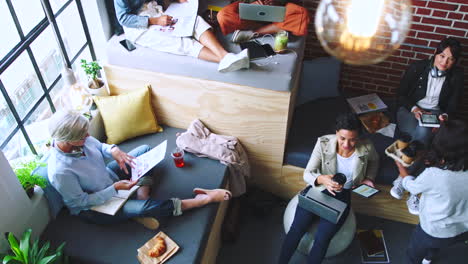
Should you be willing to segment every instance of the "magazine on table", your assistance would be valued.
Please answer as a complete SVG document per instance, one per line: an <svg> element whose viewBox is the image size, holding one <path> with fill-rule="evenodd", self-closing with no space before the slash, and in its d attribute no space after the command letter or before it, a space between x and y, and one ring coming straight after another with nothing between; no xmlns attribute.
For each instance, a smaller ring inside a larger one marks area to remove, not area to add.
<svg viewBox="0 0 468 264"><path fill-rule="evenodd" d="M164 159L166 153L167 145L167 140L166 140L160 144L156 147L149 151L139 156L134 159L135 165L132 169L132 181L138 180L141 177L145 175L148 171L154 167ZM95 211L110 215L115 215L118 211L133 194L139 187L135 185L129 190L118 190L116 195L112 197L104 203L100 205L94 206L90 209Z"/></svg>
<svg viewBox="0 0 468 264"><path fill-rule="evenodd" d="M356 97L348 98L347 101L351 107L354 112L359 115L365 113L377 111L381 111L387 109L387 105L383 102L377 94L374 93L370 94Z"/></svg>

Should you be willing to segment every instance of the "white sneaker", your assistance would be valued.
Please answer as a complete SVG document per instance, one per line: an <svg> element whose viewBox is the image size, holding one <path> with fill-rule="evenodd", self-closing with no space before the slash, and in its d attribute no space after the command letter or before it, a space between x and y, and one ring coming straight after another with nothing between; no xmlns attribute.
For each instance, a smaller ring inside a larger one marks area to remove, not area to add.
<svg viewBox="0 0 468 264"><path fill-rule="evenodd" d="M420 264L429 264L433 261L431 260L423 259L422 263Z"/></svg>
<svg viewBox="0 0 468 264"><path fill-rule="evenodd" d="M416 195L410 195L409 199L407 200L407 204L409 212L414 215L419 215L419 197Z"/></svg>
<svg viewBox="0 0 468 264"><path fill-rule="evenodd" d="M393 186L390 191L390 194L395 198L400 200L400 198L401 200L403 195L405 191L405 190L402 185L402 182L403 178L399 176L393 181Z"/></svg>
<svg viewBox="0 0 468 264"><path fill-rule="evenodd" d="M240 53L236 54L230 53L226 54L224 58L220 61L218 68L218 71L224 73L234 71L245 68L249 68L250 66L250 62L249 58L248 49L243 49Z"/></svg>
<svg viewBox="0 0 468 264"><path fill-rule="evenodd" d="M233 33L232 38L232 42L235 43L240 43L248 41L259 36L259 34L250 30L237 30Z"/></svg>

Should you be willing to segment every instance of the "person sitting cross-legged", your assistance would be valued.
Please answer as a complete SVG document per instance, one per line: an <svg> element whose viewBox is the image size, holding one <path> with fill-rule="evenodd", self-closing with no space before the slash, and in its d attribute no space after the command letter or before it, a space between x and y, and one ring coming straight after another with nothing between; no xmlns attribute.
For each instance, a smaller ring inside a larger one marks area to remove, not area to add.
<svg viewBox="0 0 468 264"><path fill-rule="evenodd" d="M153 200L150 196L152 181L151 175L147 174L136 181L131 180L131 169L134 165L134 157L142 154L150 150L149 146L143 145L131 151L127 154L116 146L102 143L88 134L89 123L88 119L79 113L71 111L59 111L54 114L50 120L49 126L50 134L53 139L51 151L48 161L48 173L50 182L62 196L65 204L72 215L76 215L85 220L99 224L109 224L131 219L137 220L150 229L155 229L160 225L155 218L166 216L177 216L190 209L203 206L210 203L219 202L230 199L232 193L223 189L207 190L198 188L194 189L196 196L191 199L172 198L167 200ZM109 215L92 210L93 206L104 204L120 190L128 190L137 185L141 185L135 197L131 197L115 215ZM112 158L115 160L106 165L105 158Z"/></svg>
<svg viewBox="0 0 468 264"><path fill-rule="evenodd" d="M241 43L260 36L268 34L274 34L282 30L288 31L289 32L296 36L305 36L308 32L308 25L310 20L307 9L303 7L286 0L257 0L252 2L251 4L264 5L284 5L286 10L284 20L281 22L262 22L240 19L239 12L239 4L247 1L237 1L226 6L218 13L217 17L221 30L224 35L234 32L232 38L232 42L237 43Z"/></svg>

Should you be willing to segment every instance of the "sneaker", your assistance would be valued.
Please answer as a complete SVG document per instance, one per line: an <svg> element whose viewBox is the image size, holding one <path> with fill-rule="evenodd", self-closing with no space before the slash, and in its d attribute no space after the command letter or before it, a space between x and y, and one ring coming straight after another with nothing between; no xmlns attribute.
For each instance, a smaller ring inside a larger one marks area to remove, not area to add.
<svg viewBox="0 0 468 264"><path fill-rule="evenodd" d="M395 198L400 200L400 198L401 200L403 195L405 191L405 190L403 187L402 182L403 178L399 176L393 182L393 186L390 191L390 194Z"/></svg>
<svg viewBox="0 0 468 264"><path fill-rule="evenodd" d="M428 260L424 258L421 264L429 264L433 261L432 260Z"/></svg>
<svg viewBox="0 0 468 264"><path fill-rule="evenodd" d="M249 58L248 49L243 49L240 53L236 54L230 53L226 54L224 58L220 61L218 68L218 71L224 73L234 71L245 68L249 68L250 66L250 62Z"/></svg>
<svg viewBox="0 0 468 264"><path fill-rule="evenodd" d="M136 217L132 219L141 224L147 228L151 230L156 230L159 226L159 221L156 219L152 217Z"/></svg>
<svg viewBox="0 0 468 264"><path fill-rule="evenodd" d="M409 212L414 215L419 215L419 197L416 195L410 195L409 199L407 200L407 204Z"/></svg>
<svg viewBox="0 0 468 264"><path fill-rule="evenodd" d="M232 42L235 43L240 43L248 41L259 36L259 34L250 30L237 30L233 33L232 38Z"/></svg>

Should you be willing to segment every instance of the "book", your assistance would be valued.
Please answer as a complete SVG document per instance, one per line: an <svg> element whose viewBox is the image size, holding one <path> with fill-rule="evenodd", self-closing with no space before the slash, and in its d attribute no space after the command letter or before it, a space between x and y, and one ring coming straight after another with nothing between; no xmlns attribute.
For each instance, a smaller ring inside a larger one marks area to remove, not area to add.
<svg viewBox="0 0 468 264"><path fill-rule="evenodd" d="M426 127L440 127L440 120L439 120L437 115L433 114L421 114L421 116L418 120L419 126Z"/></svg>
<svg viewBox="0 0 468 264"><path fill-rule="evenodd" d="M357 230L357 236L360 244L362 263L390 263L390 261L383 234L383 230Z"/></svg>
<svg viewBox="0 0 468 264"><path fill-rule="evenodd" d="M379 111L387 109L387 107L377 94L373 93L374 94L370 94L356 97L348 98L347 101L350 106L355 113L359 115L362 114L370 112Z"/></svg>
<svg viewBox="0 0 468 264"><path fill-rule="evenodd" d="M135 166L132 170L132 181L138 180L139 178L143 176L151 169L156 166L159 162L163 160L165 156L167 147L167 139L160 144L151 150L139 156L134 159ZM115 215L125 203L133 194L139 187L135 185L129 190L118 190L116 195L115 195L105 202L105 203L91 207L91 210L110 215Z"/></svg>
<svg viewBox="0 0 468 264"><path fill-rule="evenodd" d="M92 210L102 213L110 215L115 215L118 211L125 203L129 198L140 186L139 186L134 185L130 190L118 190L116 195L115 195L108 200L104 203L100 205L93 206L91 209Z"/></svg>

